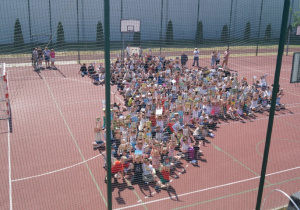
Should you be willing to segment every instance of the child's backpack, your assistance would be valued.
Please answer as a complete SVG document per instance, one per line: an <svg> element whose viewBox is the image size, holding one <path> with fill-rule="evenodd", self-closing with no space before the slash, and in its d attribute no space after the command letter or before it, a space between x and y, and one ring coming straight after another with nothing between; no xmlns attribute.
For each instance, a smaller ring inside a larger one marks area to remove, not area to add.
<svg viewBox="0 0 300 210"><path fill-rule="evenodd" d="M193 147L189 147L188 150L188 160L190 161L195 159L195 151Z"/></svg>

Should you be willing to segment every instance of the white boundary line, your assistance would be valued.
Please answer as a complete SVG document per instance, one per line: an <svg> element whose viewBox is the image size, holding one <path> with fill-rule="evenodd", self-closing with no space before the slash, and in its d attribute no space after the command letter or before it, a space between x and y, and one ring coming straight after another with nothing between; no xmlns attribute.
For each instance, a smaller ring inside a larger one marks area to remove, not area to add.
<svg viewBox="0 0 300 210"><path fill-rule="evenodd" d="M224 184L222 185L215 186L207 188L194 191L177 195L177 197L180 197L188 195L193 194L210 190L220 188L245 182L253 180L260 178L260 176L256 176L251 178L238 181ZM280 171L268 174L266 176L276 175L277 174L286 172L298 169L300 169L300 166L299 166L297 167L296 167ZM164 198L155 200L146 202L144 202L144 205L152 203L160 202L161 201L170 199L170 197L166 197ZM137 204L133 205L120 208L115 209L117 210L119 210L126 209L136 207L141 205L143 204ZM172 196L172 198L176 198L176 196Z"/></svg>
<svg viewBox="0 0 300 210"><path fill-rule="evenodd" d="M87 169L90 175L91 176L94 183L104 202L107 207L107 201L106 201L104 196L93 174L88 164L87 163L85 158L77 142L77 141L74 136L72 131L67 122L62 112L62 111L59 106L48 83L47 82L45 77L43 77L43 79L53 100L63 120L65 125L66 125L68 131L71 136L72 139L75 144L76 147L81 157L84 162Z"/></svg>
<svg viewBox="0 0 300 210"><path fill-rule="evenodd" d="M35 178L51 174L59 172L82 164L89 161L94 159L102 155L100 154L91 158L76 164L59 169L45 173L28 177L21 178L12 180L12 182L22 181L25 180L33 178ZM275 116L275 118L282 117L286 117L295 115L299 115L300 113L296 113L292 114L289 114L277 116ZM234 122L230 123L222 123L218 125L228 125L234 123L240 123L238 122ZM254 119L254 121L262 120L267 119L269 118L267 117L263 117L265 118ZM296 104L300 104L300 103L294 103ZM295 106L298 107L300 106ZM188 168L188 165L187 166Z"/></svg>
<svg viewBox="0 0 300 210"><path fill-rule="evenodd" d="M14 182L26 180L39 177L55 173L68 169L69 169L82 164L94 159L102 155L100 154L98 155L97 155L91 158L86 160L73 165L69 166L56 170L41 174L28 177L16 179L12 180L12 182Z"/></svg>
<svg viewBox="0 0 300 210"><path fill-rule="evenodd" d="M8 138L7 137L8 145L8 171L9 187L9 196L10 210L14 209L13 208L12 201L12 186L11 171L11 154L10 139L9 125L9 121L7 119L8 129L8 136L7 134Z"/></svg>

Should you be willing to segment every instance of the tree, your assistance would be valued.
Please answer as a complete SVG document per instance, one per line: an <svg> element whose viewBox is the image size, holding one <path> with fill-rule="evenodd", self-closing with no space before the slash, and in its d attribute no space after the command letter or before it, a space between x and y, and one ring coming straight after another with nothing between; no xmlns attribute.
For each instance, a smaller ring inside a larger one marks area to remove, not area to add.
<svg viewBox="0 0 300 210"><path fill-rule="evenodd" d="M61 46L62 45L65 43L64 31L63 26L61 22L59 22L57 28L57 45Z"/></svg>
<svg viewBox="0 0 300 210"><path fill-rule="evenodd" d="M202 21L199 21L197 25L197 29L195 39L196 44L203 44L203 26Z"/></svg>
<svg viewBox="0 0 300 210"><path fill-rule="evenodd" d="M133 41L133 45L136 46L140 46L141 44L141 32L134 32Z"/></svg>
<svg viewBox="0 0 300 210"><path fill-rule="evenodd" d="M292 26L295 27L300 26L300 11L296 11L298 12L294 12L292 16L293 16Z"/></svg>
<svg viewBox="0 0 300 210"><path fill-rule="evenodd" d="M249 41L250 40L251 30L251 26L249 21L248 21L245 28L244 35L244 41Z"/></svg>
<svg viewBox="0 0 300 210"><path fill-rule="evenodd" d="M221 38L221 42L226 43L228 43L229 37L228 30L228 26L226 25L224 25L222 29Z"/></svg>
<svg viewBox="0 0 300 210"><path fill-rule="evenodd" d="M173 44L173 25L171 19L168 23L167 27L166 36L166 44L169 45Z"/></svg>
<svg viewBox="0 0 300 210"><path fill-rule="evenodd" d="M103 47L104 45L104 41L103 28L102 23L99 21L97 24L97 30L96 39L96 43L98 47Z"/></svg>
<svg viewBox="0 0 300 210"><path fill-rule="evenodd" d="M20 47L24 45L24 39L23 37L21 25L19 19L16 19L15 25L14 28L14 46L16 47Z"/></svg>
<svg viewBox="0 0 300 210"><path fill-rule="evenodd" d="M271 24L268 24L265 31L265 35L264 40L268 42L271 40Z"/></svg>

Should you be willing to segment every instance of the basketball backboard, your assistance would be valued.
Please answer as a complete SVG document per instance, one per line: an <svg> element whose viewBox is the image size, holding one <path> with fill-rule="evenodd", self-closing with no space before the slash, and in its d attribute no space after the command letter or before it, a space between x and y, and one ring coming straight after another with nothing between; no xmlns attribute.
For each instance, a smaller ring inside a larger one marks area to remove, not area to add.
<svg viewBox="0 0 300 210"><path fill-rule="evenodd" d="M295 52L293 56L293 60L292 69L290 83L299 83L300 81L300 52Z"/></svg>
<svg viewBox="0 0 300 210"><path fill-rule="evenodd" d="M123 20L125 19L121 20L121 27L120 29L122 33L131 32L140 32L140 20Z"/></svg>

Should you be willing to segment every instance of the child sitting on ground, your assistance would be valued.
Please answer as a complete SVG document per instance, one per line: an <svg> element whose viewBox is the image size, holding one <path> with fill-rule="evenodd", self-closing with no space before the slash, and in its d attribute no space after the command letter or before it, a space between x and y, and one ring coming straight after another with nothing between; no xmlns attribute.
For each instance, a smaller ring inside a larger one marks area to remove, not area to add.
<svg viewBox="0 0 300 210"><path fill-rule="evenodd" d="M166 166L162 166L161 168L160 181L157 182L158 189L159 188L168 188L170 185L170 168Z"/></svg>
<svg viewBox="0 0 300 210"><path fill-rule="evenodd" d="M151 183L149 182L154 182L155 180L155 170L151 164L150 165L150 161L147 157L144 161L143 166L143 181L147 184Z"/></svg>
<svg viewBox="0 0 300 210"><path fill-rule="evenodd" d="M99 121L97 119L96 124L96 125L94 129L95 137L95 142L92 143L93 147L94 150L99 149L101 147L105 147L106 143L105 145L106 142L103 140L101 139L103 138L102 135L102 131L101 126Z"/></svg>
<svg viewBox="0 0 300 210"><path fill-rule="evenodd" d="M140 183L143 181L143 173L142 156L140 155L135 155L133 159L133 170L134 174L131 180L131 183L132 185Z"/></svg>

